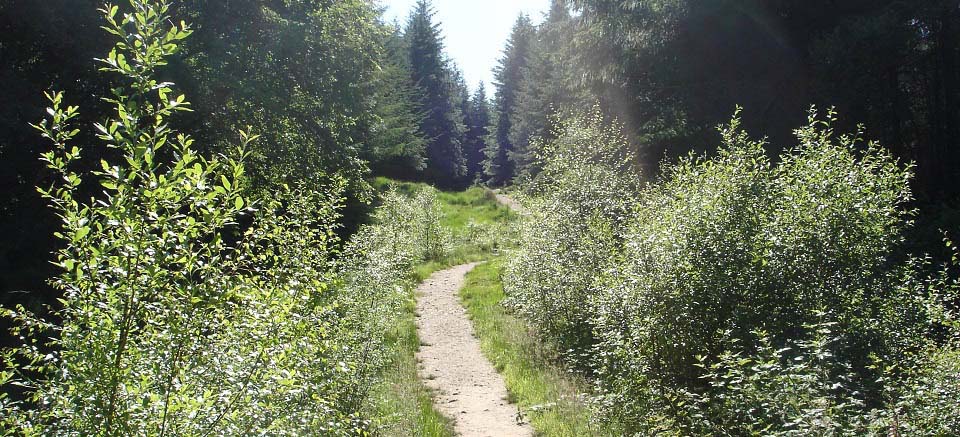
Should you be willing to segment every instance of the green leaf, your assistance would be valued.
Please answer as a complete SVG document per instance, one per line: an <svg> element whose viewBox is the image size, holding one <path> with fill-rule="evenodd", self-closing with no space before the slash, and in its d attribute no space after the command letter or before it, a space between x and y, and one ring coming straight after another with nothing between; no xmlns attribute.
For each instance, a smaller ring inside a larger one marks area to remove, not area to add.
<svg viewBox="0 0 960 437"><path fill-rule="evenodd" d="M89 234L91 230L89 226L86 226L79 228L75 233L72 239L72 242L75 243L79 242Z"/></svg>

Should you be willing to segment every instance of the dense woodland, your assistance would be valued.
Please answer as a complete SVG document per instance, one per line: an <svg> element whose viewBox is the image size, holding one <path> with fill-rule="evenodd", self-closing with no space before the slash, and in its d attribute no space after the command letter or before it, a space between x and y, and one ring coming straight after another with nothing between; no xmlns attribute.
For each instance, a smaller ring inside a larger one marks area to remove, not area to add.
<svg viewBox="0 0 960 437"><path fill-rule="evenodd" d="M0 295L7 348L0 358L0 435L250 435L359 435L376 428L366 404L389 352L384 333L398 320L413 265L450 256L452 240L442 228L436 190L407 193L374 188L374 176L428 183L445 190L511 187L531 211L521 222L503 279L509 309L528 322L568 369L591 382L594 407L624 435L960 435L960 344L957 234L960 220L960 6L947 0L773 0L553 0L545 17L518 17L496 70L496 83L471 89L446 50L430 1L420 0L403 23L385 22L381 5L367 0L124 0L113 6L98 0L0 0L0 76L8 98L0 110Z"/></svg>

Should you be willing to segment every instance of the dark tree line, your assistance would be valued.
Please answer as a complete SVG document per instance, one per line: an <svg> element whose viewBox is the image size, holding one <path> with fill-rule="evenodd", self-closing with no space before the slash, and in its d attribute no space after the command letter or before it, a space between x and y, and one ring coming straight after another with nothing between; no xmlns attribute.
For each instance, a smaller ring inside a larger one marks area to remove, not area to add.
<svg viewBox="0 0 960 437"><path fill-rule="evenodd" d="M550 140L552 117L582 110L598 102L608 116L624 124L647 177L656 177L661 163L673 161L691 151L707 152L716 141L716 126L728 119L737 106L742 106L745 128L768 135L771 155L793 144L792 128L803 124L810 106L834 107L841 116L837 129L851 132L862 122L868 139L877 140L902 160L915 162L917 176L912 187L931 227L952 225L934 217L949 218L960 193L960 146L960 4L942 0L911 2L888 0L833 1L647 0L628 2L601 0L554 0L544 22L533 31L525 20L518 22L498 72L496 141L490 144L488 172L495 185L523 179L538 170L529 166L538 138Z"/></svg>
<svg viewBox="0 0 960 437"><path fill-rule="evenodd" d="M208 157L236 154L237 130L248 128L261 136L248 151L247 163L250 191L269 192L280 184L341 184L347 187L342 232L349 233L365 216L371 189L366 181L374 174L428 180L450 187L464 186L480 178L480 152L486 147L489 112L484 90L472 96L444 51L443 41L428 0L416 5L404 28L383 22L381 9L368 0L182 0L172 11L174 20L189 22L194 33L158 75L160 79L173 81L191 99L193 112L178 116L172 122L196 139L195 147ZM38 158L47 147L30 124L42 119L47 104L42 89L64 90L67 101L83 108L79 123L90 127L110 106L95 96L108 95L114 83L98 72L94 59L103 57L112 45L111 35L101 29L100 0L0 0L0 76L7 90L7 103L0 110L0 230L5 236L0 246L0 304L23 301L25 295L6 293L11 290L42 291L47 297L56 295L44 285L53 271L48 262L56 244L51 235L58 223L34 187L49 185L51 177ZM112 154L91 135L77 139L86 146L84 162L96 163ZM87 197L100 195L102 187L84 186Z"/></svg>
<svg viewBox="0 0 960 437"><path fill-rule="evenodd" d="M957 196L959 188L953 183L960 154L952 144L957 139L960 62L960 7L949 1L906 2L882 0L837 1L731 1L652 0L635 2L584 0L568 2L554 1L550 13L534 35L513 35L503 58L524 72L521 77L501 73L499 89L510 107L498 126L516 126L512 137L497 138L507 149L526 145L529 138L548 134L545 119L552 113L599 100L606 111L626 124L642 151L647 168L654 170L663 157L676 157L711 141L715 125L728 118L735 105L744 106L747 125L769 134L775 144L790 137L790 128L803 120L810 105L836 106L848 124L864 122L870 134L905 158L917 161L920 192L935 199Z"/></svg>

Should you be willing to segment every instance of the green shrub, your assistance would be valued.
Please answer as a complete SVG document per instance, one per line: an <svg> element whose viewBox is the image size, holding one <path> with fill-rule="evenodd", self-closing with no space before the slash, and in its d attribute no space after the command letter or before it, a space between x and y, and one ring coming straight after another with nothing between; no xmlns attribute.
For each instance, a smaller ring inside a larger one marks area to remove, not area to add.
<svg viewBox="0 0 960 437"><path fill-rule="evenodd" d="M580 119L569 121L553 143L538 146L547 165L533 185L532 211L523 226L521 246L509 264L505 281L511 305L546 335L578 353L570 364L589 367L596 383L598 408L636 435L854 435L894 433L955 434L959 410L953 385L941 376L956 374L955 321L956 283L947 271L929 277L930 261L901 257L904 230L911 225L910 167L897 163L887 152L857 135L835 135L833 112L822 118L812 111L808 125L795 131L800 144L772 162L762 141L751 140L736 118L721 130L723 143L715 157L691 156L665 168L661 180L638 189L630 173L593 154L599 148L607 156L626 156L627 145L602 136L602 122Z"/></svg>
<svg viewBox="0 0 960 437"><path fill-rule="evenodd" d="M413 262L441 255L446 249L435 192L420 192L413 201L398 197L386 202L377 215L378 222L363 228L345 245L336 236L346 182L335 179L274 188L255 198L245 192L245 146L257 137L241 132L242 144L234 157L203 158L192 149L192 140L170 128L167 118L189 107L184 97L173 94L172 84L153 80L154 72L190 33L186 24L169 25L167 1L131 0L129 14L105 6L106 29L120 40L103 65L122 79L111 98L117 111L97 128L101 139L122 157L117 163L102 162L101 170L83 174L72 170L83 150L69 144L79 131L69 126L79 109L64 106L62 94L51 94L50 118L36 126L56 147L42 157L58 177L54 186L40 190L63 220L57 263L63 273L52 281L64 293L51 317L40 317L20 308L1 312L16 322L13 332L24 344L4 351L0 376L0 435L354 435L364 433L370 422L359 414L380 367L385 363L383 336L394 322ZM77 187L92 182L105 189L99 199L78 199Z"/></svg>
<svg viewBox="0 0 960 437"><path fill-rule="evenodd" d="M863 435L868 431L869 423L862 394L853 389L853 376L849 366L836 360L833 351L843 339L833 336L830 324L809 327L814 337L810 340L800 340L778 348L771 337L761 331L750 347L757 351L748 356L732 351L743 349L733 338L727 350L714 359L700 357L703 378L710 386L701 393L688 393L680 398L687 402L678 402L681 428L686 432L698 435L722 434L727 435Z"/></svg>
<svg viewBox="0 0 960 437"><path fill-rule="evenodd" d="M436 261L441 259L449 253L452 248L452 238L442 224L443 216L437 190L431 187L418 187L407 193L392 188L382 196L382 204L374 214L374 220L384 225L383 229L393 233L392 235L375 237L389 243L390 250L396 253L401 253L415 261L421 260Z"/></svg>
<svg viewBox="0 0 960 437"><path fill-rule="evenodd" d="M804 327L831 322L845 340L837 352L837 361L856 368L858 389L867 390L878 375L868 370L870 353L890 355L881 338L883 320L875 316L884 306L900 303L889 269L896 260L891 258L909 216L904 204L911 199L907 183L911 172L899 167L888 154L872 144L863 149L859 136L835 136L830 127L832 116L822 121L812 113L809 126L796 131L801 145L782 156L779 164L773 165L765 155L763 143L750 140L735 120L723 130L723 144L716 158L688 158L668 169L663 182L645 190L627 236L625 263L609 278L597 321L599 333L606 339L599 347L608 353L600 360L601 383L630 421L641 421L646 409L630 405L651 384L693 390L702 389L702 373L694 356L717 357L724 351L724 336L745 341L757 330L768 332L777 346L812 334Z"/></svg>
<svg viewBox="0 0 960 437"><path fill-rule="evenodd" d="M597 291L593 280L616 260L621 246L619 241L633 201L630 194L638 191L638 176L631 164L633 155L626 153L626 141L620 131L606 127L603 118L596 112L587 116L571 120L557 127L556 141L534 145L539 153L541 171L527 191L544 193L526 204L530 211L521 222L520 246L506 268L504 279L508 305L527 318L544 334L557 342L573 362L580 362L594 342L592 324L593 298Z"/></svg>

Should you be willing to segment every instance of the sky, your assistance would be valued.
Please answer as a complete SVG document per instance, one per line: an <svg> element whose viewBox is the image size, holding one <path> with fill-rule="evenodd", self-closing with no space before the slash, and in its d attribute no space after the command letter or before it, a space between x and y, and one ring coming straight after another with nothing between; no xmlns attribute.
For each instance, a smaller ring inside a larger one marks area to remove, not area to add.
<svg viewBox="0 0 960 437"><path fill-rule="evenodd" d="M543 15L548 11L550 0L433 0L432 4L435 11L434 21L440 23L443 33L446 52L456 63L463 72L468 84L473 91L481 81L485 83L488 95L492 95L493 69L497 64L516 20L520 13L527 13L535 24L543 22ZM402 27L417 0L380 0L381 4L386 7L385 17L387 22L398 20Z"/></svg>

